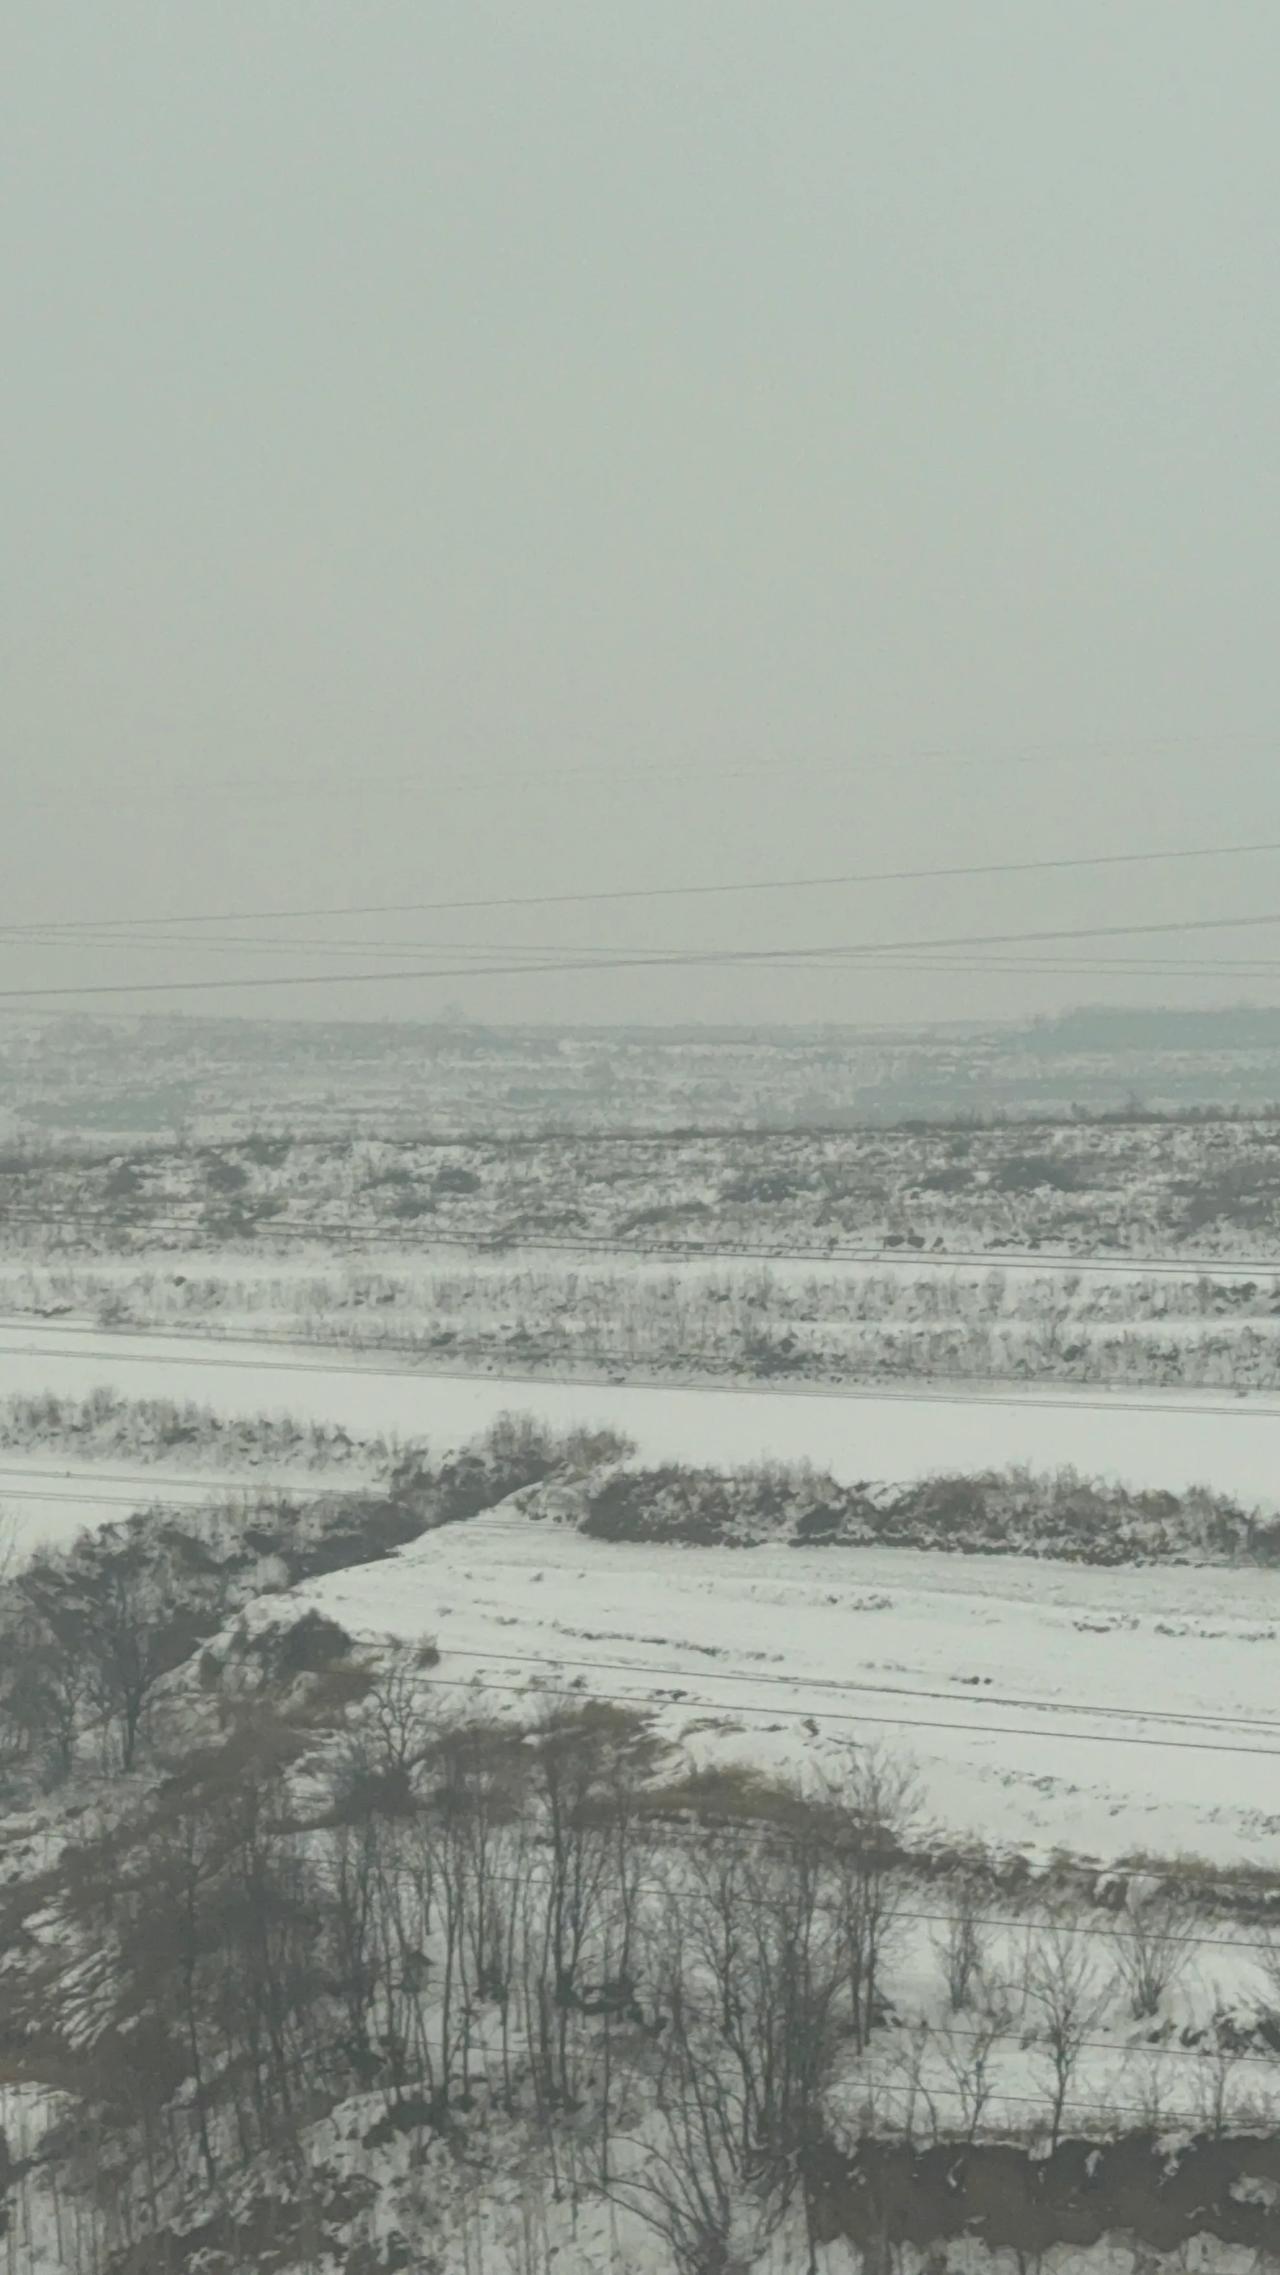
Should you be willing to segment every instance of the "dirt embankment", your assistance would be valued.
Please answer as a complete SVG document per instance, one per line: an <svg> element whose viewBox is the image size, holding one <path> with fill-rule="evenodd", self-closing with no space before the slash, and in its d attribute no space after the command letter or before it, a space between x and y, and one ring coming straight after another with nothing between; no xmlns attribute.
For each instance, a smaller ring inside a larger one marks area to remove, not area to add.
<svg viewBox="0 0 1280 2275"><path fill-rule="evenodd" d="M870 2255L902 2242L926 2249L964 2236L978 2238L989 2247L1024 2254L1027 2265L1055 2246L1087 2247L1122 2236L1163 2254L1203 2235L1262 2254L1280 2252L1280 2140L1275 2135L1199 2137L1175 2147L1148 2131L1135 2131L1115 2140L1068 2139L1047 2156L1014 2144L945 2142L917 2149L900 2140L863 2139L848 2157L829 2144L813 2159L810 2174L816 2241L828 2244L845 2238ZM868 2270L880 2263L866 2255Z"/></svg>

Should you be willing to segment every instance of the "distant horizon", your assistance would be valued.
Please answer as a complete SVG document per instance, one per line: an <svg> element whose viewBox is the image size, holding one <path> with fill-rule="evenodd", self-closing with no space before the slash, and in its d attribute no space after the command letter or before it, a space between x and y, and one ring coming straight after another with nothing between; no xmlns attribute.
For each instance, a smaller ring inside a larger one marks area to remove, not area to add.
<svg viewBox="0 0 1280 2275"><path fill-rule="evenodd" d="M784 1040L840 1035L927 1035L938 1030L984 1033L1054 1028L1076 1020L1162 1020L1196 1025L1225 1016L1280 1023L1280 1003L1258 1003L1240 998L1207 1005L1084 1000L1051 1011L890 1020L729 1020L719 1019L619 1020L490 1018L461 1012L395 1016L371 1013L363 1018L317 1011L309 1016L285 1012L218 1012L172 1007L161 1009L27 1009L18 1005L0 1005L0 1019L31 1026L161 1026L297 1029L311 1034L329 1029L371 1033L413 1030L551 1036L686 1036L697 1041L722 1035Z"/></svg>

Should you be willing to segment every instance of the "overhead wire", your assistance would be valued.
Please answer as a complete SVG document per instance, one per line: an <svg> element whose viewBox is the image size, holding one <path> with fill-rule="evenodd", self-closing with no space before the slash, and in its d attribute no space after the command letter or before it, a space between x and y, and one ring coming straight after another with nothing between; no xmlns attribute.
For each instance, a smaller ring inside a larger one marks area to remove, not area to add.
<svg viewBox="0 0 1280 2275"><path fill-rule="evenodd" d="M287 921L341 917L580 905L820 890L866 884L935 881L1257 856L1280 852L1280 841L1261 838L1253 841L1078 856L1053 856L1021 860L858 870L786 878L772 877L732 881L709 880L682 885L596 888L554 893L516 894L322 906L256 908L214 912L175 911L171 916L52 920L3 924L5 934L13 938L27 931L73 934L80 931L137 930L178 923L185 927L260 920Z"/></svg>
<svg viewBox="0 0 1280 2275"><path fill-rule="evenodd" d="M449 1233L425 1228L416 1239L411 1232L412 1219L372 1218L367 1225L293 1219L271 1215L257 1219L252 1236L255 1262L275 1238L323 1244L388 1242L409 1259L438 1248L461 1251L478 1259L551 1253L604 1260L768 1262L874 1265L877 1269L979 1271L988 1276L1005 1272L1123 1275L1201 1279L1280 1275L1280 1251L1271 1256L1191 1255L1187 1257L1078 1254L1068 1250L1022 1252L936 1249L906 1245L890 1249L836 1245L820 1247L750 1246L681 1241L636 1244L604 1233L568 1238L506 1227L498 1230ZM208 1196L204 1216L169 1216L153 1210L134 1214L121 1208L92 1212L17 1207L0 1196L0 1233L8 1223L41 1226L55 1230L135 1232L220 1237L210 1254L225 1253L228 1245L216 1220L219 1196Z"/></svg>
<svg viewBox="0 0 1280 2275"><path fill-rule="evenodd" d="M567 955L541 962L400 966L319 973L257 973L181 979L44 984L0 989L0 1002L67 996L271 988L469 976L484 977L651 969L748 968L765 965L817 970L828 960L861 968L906 951L917 958L958 950L1088 939L1196 933L1280 925L1280 910L1117 924L1092 924L892 940L833 941L815 945L755 948L670 949Z"/></svg>
<svg viewBox="0 0 1280 2275"><path fill-rule="evenodd" d="M954 1692L913 1685L809 1676L800 1671L784 1675L752 1672L745 1677L752 1685L840 1694L906 1698L917 1701L1051 1713L1193 1726L1239 1728L1280 1736L1280 1722L1246 1715L1221 1714L1019 1697L993 1693L959 1700ZM457 1657L481 1659L485 1664L506 1664L618 1675L636 1674L690 1683L742 1681L743 1669L724 1672L711 1668L670 1668L655 1662L562 1658L553 1651L548 1655L458 1646ZM808 1718L808 1709L787 1709L800 1720Z"/></svg>
<svg viewBox="0 0 1280 2275"><path fill-rule="evenodd" d="M0 926L0 944L59 950L112 947L170 954L176 949L211 950L222 955L268 956L358 954L379 963L404 955L455 954L471 959L463 969L483 976L493 957L519 955L518 967L496 967L509 975L513 969L546 972L579 968L583 955L607 960L612 951L596 945L589 949L570 943L454 942L328 939L191 933L106 931L78 933L73 938L50 931L11 935ZM1280 971L1280 959L1232 957L1210 958L989 956L952 954L941 960L914 953L892 956L869 950L834 952L829 961L808 957L805 970L829 972L866 968L911 972L967 972L1013 976L1029 973L1061 976L1178 977L1189 979L1267 978ZM795 952L783 945L760 954L785 965ZM698 950L699 957L720 952Z"/></svg>

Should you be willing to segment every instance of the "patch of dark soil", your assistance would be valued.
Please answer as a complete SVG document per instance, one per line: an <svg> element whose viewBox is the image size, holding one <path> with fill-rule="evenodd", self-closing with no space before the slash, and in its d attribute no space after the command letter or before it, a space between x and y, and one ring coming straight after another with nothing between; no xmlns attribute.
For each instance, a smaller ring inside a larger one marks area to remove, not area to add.
<svg viewBox="0 0 1280 2275"><path fill-rule="evenodd" d="M926 2247L964 2237L979 2238L988 2248L1012 2251L1031 2260L1057 2246L1089 2247L1118 2234L1161 2252L1171 2252L1198 2235L1263 2254L1280 2250L1280 2140L1275 2134L1194 2138L1176 2149L1146 2130L1108 2141L1064 2140L1047 2156L1014 2144L945 2142L917 2149L899 2140L863 2139L851 2156L826 2143L809 2162L815 2233L820 2244L843 2239L868 2248L887 2241Z"/></svg>

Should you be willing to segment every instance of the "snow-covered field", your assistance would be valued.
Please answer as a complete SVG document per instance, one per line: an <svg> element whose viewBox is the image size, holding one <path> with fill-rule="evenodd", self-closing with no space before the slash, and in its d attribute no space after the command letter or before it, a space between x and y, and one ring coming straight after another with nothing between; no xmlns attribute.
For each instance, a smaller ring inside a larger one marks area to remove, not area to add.
<svg viewBox="0 0 1280 2275"><path fill-rule="evenodd" d="M517 1375L456 1376L300 1347L288 1349L221 1339L128 1335L44 1323L7 1330L0 1341L0 1396L49 1390L79 1398L106 1384L133 1398L153 1396L213 1404L229 1415L280 1413L343 1427L358 1437L396 1434L444 1448L465 1442L505 1410L529 1411L555 1428L612 1427L633 1438L641 1461L735 1466L763 1459L814 1463L843 1481L908 1479L944 1470L979 1470L1023 1463L1043 1470L1072 1465L1085 1474L1174 1491L1199 1483L1269 1507L1280 1497L1280 1400L1260 1395L1030 1391L822 1391L562 1383Z"/></svg>
<svg viewBox="0 0 1280 2275"><path fill-rule="evenodd" d="M1280 1716L1273 1677L1280 1640L1280 1573L1185 1569L1104 1571L979 1557L941 1558L918 1552L679 1549L599 1543L507 1507L471 1523L429 1534L389 1563L336 1573L301 1592L353 1632L435 1635L445 1656L441 1700L465 1704L472 1683L509 1702L550 1686L649 1702L697 1763L729 1754L782 1769L871 1737L909 1749L926 1782L930 1815L948 1832L1047 1851L1059 1847L1106 1860L1134 1851L1201 1854L1280 1869Z"/></svg>
<svg viewBox="0 0 1280 2275"><path fill-rule="evenodd" d="M349 1628L438 1635L450 1685L479 1681L509 1698L546 1679L660 1702L664 1723L698 1756L709 1749L780 1765L872 1732L907 1745L921 1767L938 1824L1024 1846L1083 1848L1099 1855L1186 1850L1280 1867L1280 1805L1269 1800L1280 1750L1273 1670L1280 1639L1280 1575L1249 1568L1107 1570L892 1550L715 1550L603 1544L508 1510L425 1538L390 1563L337 1573L308 1591ZM232 1417L282 1411L352 1433L424 1439L438 1451L462 1444L505 1410L527 1410L556 1428L609 1425L630 1435L642 1463L809 1461L850 1482L1027 1463L1177 1489L1198 1482L1273 1506L1280 1478L1280 1405L1261 1400L1075 1397L1067 1393L978 1397L688 1389L455 1378L309 1351L43 1326L0 1345L0 1394L53 1389L68 1399L108 1384L128 1396L199 1400ZM285 1474L224 1476L11 1453L0 1466L0 1498L26 1548L161 1499L180 1503L291 1481Z"/></svg>

